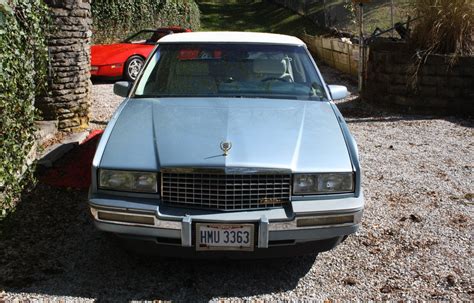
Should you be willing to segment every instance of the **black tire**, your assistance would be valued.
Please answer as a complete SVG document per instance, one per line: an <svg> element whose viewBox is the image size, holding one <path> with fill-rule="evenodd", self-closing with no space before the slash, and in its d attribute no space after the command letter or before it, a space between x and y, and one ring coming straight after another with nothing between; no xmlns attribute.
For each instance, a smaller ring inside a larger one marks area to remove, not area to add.
<svg viewBox="0 0 474 303"><path fill-rule="evenodd" d="M124 67L124 78L128 81L135 81L140 71L143 66L145 61L143 57L136 55L134 55L127 59L127 60Z"/></svg>

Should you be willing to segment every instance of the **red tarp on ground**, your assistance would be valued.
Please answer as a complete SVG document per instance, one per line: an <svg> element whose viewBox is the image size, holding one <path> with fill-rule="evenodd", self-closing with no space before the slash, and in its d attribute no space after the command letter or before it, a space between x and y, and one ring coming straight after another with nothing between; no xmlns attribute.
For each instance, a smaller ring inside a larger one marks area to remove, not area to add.
<svg viewBox="0 0 474 303"><path fill-rule="evenodd" d="M91 167L96 148L102 134L104 130L93 130L83 142L74 148L55 163L53 167L49 169L39 178L41 183L47 184L52 186L77 188L86 189L90 186L91 180Z"/></svg>

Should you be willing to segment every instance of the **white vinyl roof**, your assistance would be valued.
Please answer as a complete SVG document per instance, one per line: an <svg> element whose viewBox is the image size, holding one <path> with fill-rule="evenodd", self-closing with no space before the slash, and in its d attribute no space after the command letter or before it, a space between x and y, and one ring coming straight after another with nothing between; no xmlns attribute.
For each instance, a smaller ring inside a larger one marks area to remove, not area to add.
<svg viewBox="0 0 474 303"><path fill-rule="evenodd" d="M217 43L221 42L238 43L256 43L273 44L296 45L305 45L304 42L297 38L292 36L277 34L250 32L187 32L185 33L178 33L167 35L159 40L159 43L187 43L204 42Z"/></svg>

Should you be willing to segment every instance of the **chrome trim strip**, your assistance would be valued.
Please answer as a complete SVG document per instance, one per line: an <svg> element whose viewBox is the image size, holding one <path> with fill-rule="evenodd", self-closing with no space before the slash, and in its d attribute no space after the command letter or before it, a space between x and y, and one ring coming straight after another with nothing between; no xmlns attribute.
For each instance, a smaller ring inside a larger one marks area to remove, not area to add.
<svg viewBox="0 0 474 303"><path fill-rule="evenodd" d="M268 248L269 236L269 222L268 218L264 215L262 215L260 221L259 228L258 247L259 248Z"/></svg>
<svg viewBox="0 0 474 303"><path fill-rule="evenodd" d="M161 167L160 169L161 173L189 174L193 173L206 174L236 174L240 175L247 174L290 174L293 172L288 169L263 168L247 167Z"/></svg>

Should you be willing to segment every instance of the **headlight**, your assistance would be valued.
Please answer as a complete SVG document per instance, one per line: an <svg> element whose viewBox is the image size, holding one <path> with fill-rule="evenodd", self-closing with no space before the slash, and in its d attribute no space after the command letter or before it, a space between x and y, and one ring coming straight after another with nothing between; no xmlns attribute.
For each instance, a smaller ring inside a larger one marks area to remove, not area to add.
<svg viewBox="0 0 474 303"><path fill-rule="evenodd" d="M142 192L146 192L157 193L157 174L150 172L137 172L127 171L111 170L101 169L99 172L99 188L123 191Z"/></svg>
<svg viewBox="0 0 474 303"><path fill-rule="evenodd" d="M293 194L318 194L341 193L346 193L354 191L354 177L352 172L350 173L331 173L309 174L300 174L294 175L293 182Z"/></svg>

